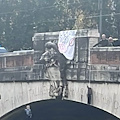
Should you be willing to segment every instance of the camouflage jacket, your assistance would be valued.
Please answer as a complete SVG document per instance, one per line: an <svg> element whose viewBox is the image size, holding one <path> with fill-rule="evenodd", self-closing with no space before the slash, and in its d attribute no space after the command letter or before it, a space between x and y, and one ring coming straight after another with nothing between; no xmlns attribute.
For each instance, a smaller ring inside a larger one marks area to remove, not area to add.
<svg viewBox="0 0 120 120"><path fill-rule="evenodd" d="M42 55L40 59L40 61L44 61L46 67L49 67L54 66L58 67L58 56L57 52L53 49L49 49L51 50L48 50L44 53Z"/></svg>

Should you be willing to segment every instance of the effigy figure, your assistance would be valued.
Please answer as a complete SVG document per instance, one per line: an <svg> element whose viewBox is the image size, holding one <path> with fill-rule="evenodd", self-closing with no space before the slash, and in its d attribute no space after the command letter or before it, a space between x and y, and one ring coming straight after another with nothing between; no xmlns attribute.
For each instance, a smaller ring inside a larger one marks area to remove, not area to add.
<svg viewBox="0 0 120 120"><path fill-rule="evenodd" d="M45 51L42 55L40 59L41 62L44 63L45 67L45 78L50 80L50 89L49 94L51 97L62 98L62 92L63 86L61 81L60 68L59 64L57 48L55 44L51 42L47 42L45 45L46 50Z"/></svg>

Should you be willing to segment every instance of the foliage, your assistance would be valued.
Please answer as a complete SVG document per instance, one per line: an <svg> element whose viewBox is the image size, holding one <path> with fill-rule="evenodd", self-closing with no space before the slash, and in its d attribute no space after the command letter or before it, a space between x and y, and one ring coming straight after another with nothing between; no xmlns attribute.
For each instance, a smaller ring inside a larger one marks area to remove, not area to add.
<svg viewBox="0 0 120 120"><path fill-rule="evenodd" d="M5 47L10 51L24 49L31 49L32 47L32 36L33 36L35 32L41 32L58 31L62 30L71 29L90 28L91 29L100 27L99 26L99 11L98 6L99 0L0 0L0 44ZM103 15L109 14L107 15L109 16L103 16L103 32L107 34L107 36L111 35L115 37L119 37L120 39L120 19L119 14L115 14L120 12L120 1L118 0L106 0L104 1L103 2Z"/></svg>
<svg viewBox="0 0 120 120"><path fill-rule="evenodd" d="M59 16L56 14L59 12L59 15L63 16L62 15L57 8L51 6L54 6L54 0L31 0L4 0L0 1L0 9L1 13L6 13L4 14L0 14L0 23L1 28L0 32L1 38L1 44L6 47L11 51L13 50L26 49L31 49L32 47L32 43L31 39L35 32L40 32L55 31L60 29L60 27L56 24L59 22L55 22L54 21L56 18L56 21L59 20Z"/></svg>

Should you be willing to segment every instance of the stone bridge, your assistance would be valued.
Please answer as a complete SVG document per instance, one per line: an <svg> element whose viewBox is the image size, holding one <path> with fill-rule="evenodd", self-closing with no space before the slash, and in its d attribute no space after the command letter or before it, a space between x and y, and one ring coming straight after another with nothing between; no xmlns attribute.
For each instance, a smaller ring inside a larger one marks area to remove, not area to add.
<svg viewBox="0 0 120 120"><path fill-rule="evenodd" d="M38 101L47 100L51 99L50 95L49 97L50 81L46 80L37 80L35 81L31 80L29 81L19 81L9 82L11 81L5 82L7 81L0 82L0 117L4 116L5 115L11 111L26 104L27 104ZM92 98L92 102L91 106L93 106L100 109L112 114L113 115L119 118L120 118L120 101L119 103L120 97L120 85L119 83L107 82L93 81L90 83L90 87L92 88L93 93ZM87 85L89 85L89 82L85 81L80 81L73 80L67 81L68 83L68 98L64 98L68 100L82 103L87 104L87 91L88 93Z"/></svg>

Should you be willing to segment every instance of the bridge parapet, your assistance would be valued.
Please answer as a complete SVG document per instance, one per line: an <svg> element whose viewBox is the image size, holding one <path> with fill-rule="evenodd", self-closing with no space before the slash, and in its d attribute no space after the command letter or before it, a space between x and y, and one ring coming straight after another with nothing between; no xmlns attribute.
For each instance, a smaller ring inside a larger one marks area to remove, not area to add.
<svg viewBox="0 0 120 120"><path fill-rule="evenodd" d="M41 56L45 49L45 43L51 40L55 42L57 44L59 37L59 32L47 32L45 33L35 33L32 40L33 40L33 46L34 50L25 50L19 51L9 52L5 54L0 54L0 81L4 81L9 80L11 81L16 80L25 80L40 79L44 78L44 74L43 65L38 64L34 64L34 60L38 62ZM92 29L79 29L81 30L77 30L77 32L75 42L75 51L74 60L70 61L67 62L70 63L66 65L66 78L70 80L88 80L88 66L87 68L88 62L88 54L89 46L93 46L93 44L97 43L99 35L98 30L96 29L90 30Z"/></svg>
<svg viewBox="0 0 120 120"><path fill-rule="evenodd" d="M95 48L91 48L90 51L90 78L91 80L100 81L120 81L120 47L99 47Z"/></svg>
<svg viewBox="0 0 120 120"><path fill-rule="evenodd" d="M75 41L76 43L74 60L70 61L68 61L69 63L66 68L66 78L69 80L81 80L102 81L120 81L120 47L99 47L91 48L98 40L99 35L97 30L81 30L79 31ZM33 38L33 42L34 50L18 51L2 54L0 54L0 81L11 80L9 81L18 80L25 80L40 79L44 78L44 74L43 65L39 64L34 64L34 60L39 60L39 59L45 48L44 45L48 40L53 40L57 43L59 35L59 32L48 32L46 33L36 33ZM90 64L90 68L89 70L89 66Z"/></svg>

